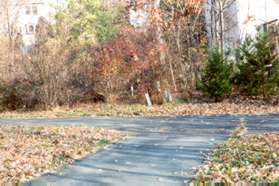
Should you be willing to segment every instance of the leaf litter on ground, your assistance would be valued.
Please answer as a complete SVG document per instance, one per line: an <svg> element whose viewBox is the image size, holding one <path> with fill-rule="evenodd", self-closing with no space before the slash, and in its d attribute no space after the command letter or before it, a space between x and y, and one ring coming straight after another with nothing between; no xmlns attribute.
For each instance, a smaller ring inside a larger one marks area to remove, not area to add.
<svg viewBox="0 0 279 186"><path fill-rule="evenodd" d="M227 141L220 145L209 155L208 159L203 166L201 166L197 172L196 177L196 182L223 183L260 183L279 183L279 132L260 134L247 134L246 127L242 121L240 127L235 130Z"/></svg>
<svg viewBox="0 0 279 186"><path fill-rule="evenodd" d="M0 125L0 184L7 183L21 183L39 176L45 173L53 171L68 163L71 163L91 153L95 152L102 147L115 142L126 137L126 135L109 129L99 128L95 128L87 126L36 126L4 125Z"/></svg>
<svg viewBox="0 0 279 186"><path fill-rule="evenodd" d="M168 103L161 105L154 105L151 107L141 104L107 104L109 103L101 104L80 104L73 107L69 107L65 106L53 108L51 110L31 111L8 111L0 113L0 118L49 118L70 117L111 116L129 117L144 116L170 116L193 115L209 115L232 114L249 114L258 115L272 113L279 113L279 104L275 104L260 100L240 99L242 100L226 100L220 103L210 103L202 102L177 104L179 103Z"/></svg>

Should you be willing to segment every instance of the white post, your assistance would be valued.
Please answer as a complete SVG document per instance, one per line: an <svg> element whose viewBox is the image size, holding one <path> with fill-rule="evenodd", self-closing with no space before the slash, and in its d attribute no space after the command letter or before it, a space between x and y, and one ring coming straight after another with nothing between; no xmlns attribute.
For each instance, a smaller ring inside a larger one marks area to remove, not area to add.
<svg viewBox="0 0 279 186"><path fill-rule="evenodd" d="M172 102L173 100L170 90L165 90L164 94L165 96L165 100L168 102Z"/></svg>
<svg viewBox="0 0 279 186"><path fill-rule="evenodd" d="M161 91L160 81L157 81L157 88L158 92L162 92Z"/></svg>
<svg viewBox="0 0 279 186"><path fill-rule="evenodd" d="M131 94L132 98L134 95L134 88L132 84L130 88Z"/></svg>
<svg viewBox="0 0 279 186"><path fill-rule="evenodd" d="M152 103L150 98L149 93L145 93L145 95L147 102L148 107L152 107Z"/></svg>
<svg viewBox="0 0 279 186"><path fill-rule="evenodd" d="M169 102L168 97L168 91L166 89L164 92L164 100L167 102Z"/></svg>
<svg viewBox="0 0 279 186"><path fill-rule="evenodd" d="M168 90L168 98L169 102L172 102L173 100L170 90Z"/></svg>

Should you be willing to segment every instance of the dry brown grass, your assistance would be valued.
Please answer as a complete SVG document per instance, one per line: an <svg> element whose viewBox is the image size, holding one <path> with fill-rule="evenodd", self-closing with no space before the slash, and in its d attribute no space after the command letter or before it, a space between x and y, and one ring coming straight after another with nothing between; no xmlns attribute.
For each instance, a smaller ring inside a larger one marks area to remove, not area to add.
<svg viewBox="0 0 279 186"><path fill-rule="evenodd" d="M234 114L254 114L256 115L274 113L279 113L279 105L269 104L262 102L255 102L248 100L250 101L245 101L236 103L232 102L212 103L196 103L174 104L166 104L159 106L154 106L150 108L144 105L136 104L129 105L127 104L80 104L73 107L57 107L50 110L44 111L24 111L4 112L0 114L0 118L47 118L68 117L97 116L117 116L124 117L147 116L167 116L190 115L211 115Z"/></svg>

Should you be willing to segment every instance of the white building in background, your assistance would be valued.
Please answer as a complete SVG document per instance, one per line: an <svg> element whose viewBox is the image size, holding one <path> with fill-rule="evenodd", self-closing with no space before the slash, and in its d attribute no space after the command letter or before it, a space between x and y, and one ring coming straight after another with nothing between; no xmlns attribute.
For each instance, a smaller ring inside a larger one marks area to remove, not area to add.
<svg viewBox="0 0 279 186"><path fill-rule="evenodd" d="M248 34L253 35L255 35L257 31L256 28L260 25L262 25L266 23L272 22L279 19L279 0L238 0L239 7L238 16L241 34L242 38L243 37Z"/></svg>
<svg viewBox="0 0 279 186"><path fill-rule="evenodd" d="M279 0L226 0L234 2L230 7L230 10L226 12L228 14L225 18L226 22L227 20L224 37L227 47L235 46L239 41L247 35L255 35L258 26L263 24L269 22L279 19ZM26 46L34 44L36 26L40 17L44 17L46 20L51 21L51 18L54 12L54 5L61 4L66 0L0 0L0 33L5 34L12 25L14 32L20 33ZM148 3L143 3L144 5L142 9L134 10L130 8L130 18L131 24L137 28L145 25L148 19ZM222 1L224 0L205 0L206 4L205 9L206 20L209 37L214 37L215 31L211 30L213 22L210 12L211 2ZM153 2L155 6L159 6L161 0L154 0ZM146 2L150 2L147 0L134 0L132 1Z"/></svg>
<svg viewBox="0 0 279 186"><path fill-rule="evenodd" d="M225 10L224 21L224 32L225 48L229 48L234 47L244 38L248 35L254 36L257 32L258 27L267 23L276 22L279 18L279 0L227 0L227 9ZM212 4L222 0L206 0L205 9L205 13L209 40L216 37L216 26L218 29L218 25L214 25L214 17L212 14ZM215 15L215 19L219 19L219 15Z"/></svg>
<svg viewBox="0 0 279 186"><path fill-rule="evenodd" d="M25 46L29 46L33 44L35 40L35 35L36 27L40 18L42 17L49 21L50 21L51 17L54 12L54 7L55 3L59 3L59 0L0 0L0 34L6 34L13 31L13 34L21 34L23 41Z"/></svg>

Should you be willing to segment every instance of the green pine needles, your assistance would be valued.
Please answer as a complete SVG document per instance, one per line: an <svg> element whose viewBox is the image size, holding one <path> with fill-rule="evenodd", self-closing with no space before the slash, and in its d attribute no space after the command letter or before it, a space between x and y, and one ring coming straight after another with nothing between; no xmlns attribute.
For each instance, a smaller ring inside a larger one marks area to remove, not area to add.
<svg viewBox="0 0 279 186"><path fill-rule="evenodd" d="M244 94L248 96L260 96L265 99L269 99L273 96L278 96L279 90L279 60L275 42L271 38L269 34L265 32L259 32L255 38L247 37L235 51L235 62L231 63L228 59L231 55L223 56L219 50L215 48L209 50L207 60L198 87L204 94L216 102L221 101L232 93L232 89L233 85Z"/></svg>
<svg viewBox="0 0 279 186"><path fill-rule="evenodd" d="M201 80L199 83L199 89L207 96L215 101L215 102L222 101L225 97L230 95L232 91L231 74L231 66L228 62L227 58L224 58L221 53L218 49L215 48L208 51L208 58L206 62L205 67L202 74Z"/></svg>
<svg viewBox="0 0 279 186"><path fill-rule="evenodd" d="M237 65L239 69L239 72L236 76L236 82L239 86L241 90L251 96L262 96L263 98L267 98L274 94L278 93L279 71L279 65L278 54L276 53L275 46L272 41L268 33L258 33L254 40L250 37L247 37L240 47L238 48L236 53Z"/></svg>

